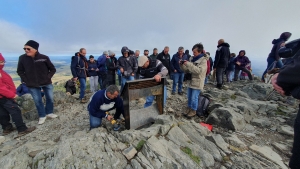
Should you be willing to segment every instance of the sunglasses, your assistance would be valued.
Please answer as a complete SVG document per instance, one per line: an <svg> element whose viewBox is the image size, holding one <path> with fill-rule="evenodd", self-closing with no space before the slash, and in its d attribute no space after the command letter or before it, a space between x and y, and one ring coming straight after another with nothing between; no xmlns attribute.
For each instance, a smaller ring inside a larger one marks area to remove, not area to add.
<svg viewBox="0 0 300 169"><path fill-rule="evenodd" d="M32 49L28 48L23 48L26 52L26 50L30 51Z"/></svg>

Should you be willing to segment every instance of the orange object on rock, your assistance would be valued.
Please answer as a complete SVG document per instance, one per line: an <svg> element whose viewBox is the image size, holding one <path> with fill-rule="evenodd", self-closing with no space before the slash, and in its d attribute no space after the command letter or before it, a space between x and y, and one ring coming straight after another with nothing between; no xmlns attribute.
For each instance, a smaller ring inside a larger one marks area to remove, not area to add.
<svg viewBox="0 0 300 169"><path fill-rule="evenodd" d="M201 122L200 121L200 125L201 125L205 127L210 131L212 131L213 127L212 125Z"/></svg>

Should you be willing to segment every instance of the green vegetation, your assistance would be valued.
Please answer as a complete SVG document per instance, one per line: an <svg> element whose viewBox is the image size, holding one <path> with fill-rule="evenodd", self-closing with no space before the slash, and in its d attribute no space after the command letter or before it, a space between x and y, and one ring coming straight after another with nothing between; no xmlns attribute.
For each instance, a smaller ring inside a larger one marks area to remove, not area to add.
<svg viewBox="0 0 300 169"><path fill-rule="evenodd" d="M200 163L200 157L198 156L196 156L192 154L192 150L188 147L181 147L181 150L185 153L190 156L191 159L199 165Z"/></svg>
<svg viewBox="0 0 300 169"><path fill-rule="evenodd" d="M224 162L226 162L230 161L230 158L228 156L224 156L223 159Z"/></svg>
<svg viewBox="0 0 300 169"><path fill-rule="evenodd" d="M234 95L232 95L229 97L234 100L238 97L237 96L233 94Z"/></svg>
<svg viewBox="0 0 300 169"><path fill-rule="evenodd" d="M146 142L145 140L141 140L141 142L140 140L136 147L136 150L139 151L141 150L143 146Z"/></svg>

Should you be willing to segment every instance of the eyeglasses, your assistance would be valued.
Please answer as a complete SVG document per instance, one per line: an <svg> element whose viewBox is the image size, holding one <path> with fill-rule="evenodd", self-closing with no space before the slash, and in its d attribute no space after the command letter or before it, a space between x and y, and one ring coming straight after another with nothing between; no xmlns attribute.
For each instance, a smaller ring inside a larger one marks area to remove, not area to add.
<svg viewBox="0 0 300 169"><path fill-rule="evenodd" d="M26 52L26 50L30 51L32 49L28 48L23 48Z"/></svg>

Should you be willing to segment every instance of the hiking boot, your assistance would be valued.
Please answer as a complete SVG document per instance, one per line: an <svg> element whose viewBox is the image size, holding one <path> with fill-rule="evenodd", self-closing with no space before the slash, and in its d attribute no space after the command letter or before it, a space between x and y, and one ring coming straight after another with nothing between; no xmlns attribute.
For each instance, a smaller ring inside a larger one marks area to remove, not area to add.
<svg viewBox="0 0 300 169"><path fill-rule="evenodd" d="M45 123L46 117L42 117L40 118L39 119L38 125L39 124L40 125L44 123Z"/></svg>
<svg viewBox="0 0 300 169"><path fill-rule="evenodd" d="M195 116L196 115L196 111L195 110L191 110L187 115L187 117L189 117L190 118Z"/></svg>
<svg viewBox="0 0 300 169"><path fill-rule="evenodd" d="M18 136L16 137L20 137L30 133L36 129L35 125L34 127L27 128L25 131L19 132L18 131Z"/></svg>
<svg viewBox="0 0 300 169"><path fill-rule="evenodd" d="M178 92L179 95L183 95L183 92Z"/></svg>
<svg viewBox="0 0 300 169"><path fill-rule="evenodd" d="M172 91L172 95L175 95L177 93L173 92Z"/></svg>
<svg viewBox="0 0 300 169"><path fill-rule="evenodd" d="M5 127L7 128L3 130L3 136L6 135L7 135L14 131L16 128L15 128L11 126L9 127Z"/></svg>
<svg viewBox="0 0 300 169"><path fill-rule="evenodd" d="M186 111L183 113L182 113L184 116L188 115L191 110L189 107L188 107Z"/></svg>
<svg viewBox="0 0 300 169"><path fill-rule="evenodd" d="M81 98L80 103L87 103L87 100L83 99L82 100Z"/></svg>
<svg viewBox="0 0 300 169"><path fill-rule="evenodd" d="M116 131L120 131L118 130L122 127L121 126L120 124L115 124L113 130Z"/></svg>
<svg viewBox="0 0 300 169"><path fill-rule="evenodd" d="M59 117L55 114L52 113L47 115L45 116L52 119Z"/></svg>

